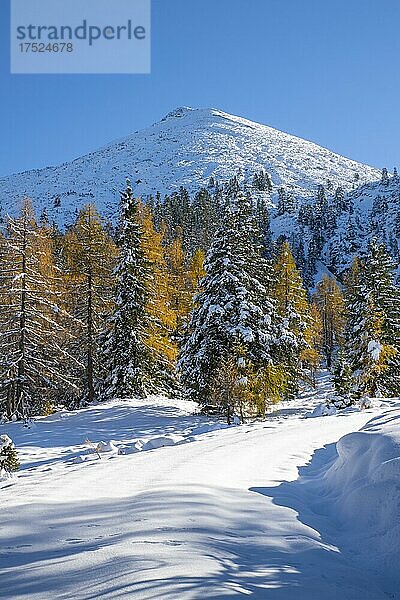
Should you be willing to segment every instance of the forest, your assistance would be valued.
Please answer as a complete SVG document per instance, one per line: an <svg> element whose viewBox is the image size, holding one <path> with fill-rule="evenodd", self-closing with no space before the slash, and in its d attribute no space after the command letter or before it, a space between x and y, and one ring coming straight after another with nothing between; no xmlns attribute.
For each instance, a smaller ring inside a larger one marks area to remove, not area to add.
<svg viewBox="0 0 400 600"><path fill-rule="evenodd" d="M121 195L118 223L105 222L91 203L78 212L74 223L61 230L42 213L38 218L28 197L23 202L19 215L5 218L0 236L0 412L5 420L27 419L36 415L47 415L62 407L72 409L112 398L144 397L152 393L179 395L197 402L202 413L224 414L229 423L235 414L242 419L265 416L272 404L295 397L304 383L313 387L317 370L323 365L333 372L336 393L332 401L340 408L368 396L398 396L400 392L400 341L399 290L395 278L396 264L386 246L373 237L366 252L360 252L343 273L326 272L315 286L310 285L316 262L300 260L298 242L280 236L274 240L271 232L269 208L262 196L253 196L234 178L212 195L203 188L192 199L184 189L162 201L160 196L143 201L135 196L129 179ZM318 190L316 201L326 222L335 217L333 209L325 205L323 188ZM278 212L293 211L292 198L282 190L279 194ZM267 175L256 173L252 187L264 191L271 184ZM315 213L305 206L298 219L316 219ZM335 196L338 210L345 210L340 189Z"/></svg>

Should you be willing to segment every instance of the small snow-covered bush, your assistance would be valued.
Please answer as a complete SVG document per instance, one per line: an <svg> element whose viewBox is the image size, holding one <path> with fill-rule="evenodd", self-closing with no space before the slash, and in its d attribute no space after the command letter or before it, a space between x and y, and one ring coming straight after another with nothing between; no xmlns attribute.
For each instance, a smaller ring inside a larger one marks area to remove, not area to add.
<svg viewBox="0 0 400 600"><path fill-rule="evenodd" d="M20 467L18 456L14 443L8 435L4 434L0 436L0 472L3 471L7 473L11 473L17 471Z"/></svg>

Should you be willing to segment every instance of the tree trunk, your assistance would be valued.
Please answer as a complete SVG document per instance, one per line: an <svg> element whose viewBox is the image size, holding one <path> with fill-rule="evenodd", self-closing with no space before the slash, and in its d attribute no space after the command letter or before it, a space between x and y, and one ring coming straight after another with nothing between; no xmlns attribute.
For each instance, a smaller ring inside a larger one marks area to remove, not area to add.
<svg viewBox="0 0 400 600"><path fill-rule="evenodd" d="M88 275L88 281L87 316L87 377L88 399L89 403L93 402L95 396L94 385L94 377L93 354L93 328L93 282L91 268L89 268Z"/></svg>
<svg viewBox="0 0 400 600"><path fill-rule="evenodd" d="M25 402L25 397L26 393L25 386L25 356L26 334L26 302L27 298L26 281L26 261L27 239L26 222L24 221L23 231L22 250L21 292L20 307L19 334L19 350L20 354L18 363L17 378L17 382L15 392L15 409L24 418L26 409Z"/></svg>

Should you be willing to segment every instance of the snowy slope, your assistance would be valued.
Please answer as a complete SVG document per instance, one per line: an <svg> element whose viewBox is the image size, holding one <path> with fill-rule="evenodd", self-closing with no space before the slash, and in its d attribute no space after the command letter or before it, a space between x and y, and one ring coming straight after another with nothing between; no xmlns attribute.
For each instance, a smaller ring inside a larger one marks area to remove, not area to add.
<svg viewBox="0 0 400 600"><path fill-rule="evenodd" d="M385 244L392 256L399 262L400 254L400 177L392 177L385 186L381 181L370 182L361 186L347 195L346 202L352 210L342 213L337 220L337 228L326 244L322 258L325 264L333 265L338 273L349 266L354 255L366 251L371 238L376 237L380 242Z"/></svg>
<svg viewBox="0 0 400 600"><path fill-rule="evenodd" d="M395 597L399 587L398 575L387 577L387 565L379 563L380 573L366 563L365 553L357 553L353 543L361 542L372 553L381 522L365 521L349 502L350 516L336 511L340 498L344 503L347 490L354 490L361 478L364 485L378 465L397 456L395 433L391 432L391 452L384 451L387 425L398 432L398 422L393 419L396 404L362 411L350 410L339 415L309 419L303 418L327 393L323 383L318 391L284 405L265 422L211 431L217 424L203 417L190 416L192 405L153 398L148 402L124 401L95 406L80 413L63 413L36 420L36 426L27 430L17 423L0 427L0 433L7 432L21 449L24 467L16 483L2 482L0 520L0 597L9 600L110 599L190 599L250 597L262 600L381 600ZM134 440L177 435L181 441L172 446L129 454L104 453L102 459L88 454L83 445L84 439L112 441L116 447L130 448ZM338 458L335 443L345 434L353 434L375 417L365 431L376 436L374 459L370 472L365 469L365 444L340 442ZM393 525L393 538L379 548L384 556L392 551L397 534ZM391 496L390 517L398 521L396 498ZM398 473L392 466L385 468L385 482ZM342 448L352 447L350 465ZM392 566L398 566L398 554L392 555ZM86 458L81 464L75 460L78 453ZM389 489L385 483L382 495Z"/></svg>
<svg viewBox="0 0 400 600"><path fill-rule="evenodd" d="M263 169L269 173L276 191L281 185L298 197L308 196L320 184L326 184L329 179L334 187L341 185L347 190L353 187L358 176L357 185L379 178L379 173L376 169L345 158L315 144L260 124L213 109L178 108L157 123L85 156L59 166L25 172L0 179L0 197L5 212L15 210L20 198L27 195L33 198L39 213L45 206L50 216L61 223L73 220L77 209L87 202L94 202L107 217L114 217L120 192L127 175L136 183L135 193L145 196L158 191L163 194L179 190L181 185L193 192L208 184L211 175L222 183L241 171L244 178L251 181L255 171ZM56 210L52 205L58 196L62 205Z"/></svg>

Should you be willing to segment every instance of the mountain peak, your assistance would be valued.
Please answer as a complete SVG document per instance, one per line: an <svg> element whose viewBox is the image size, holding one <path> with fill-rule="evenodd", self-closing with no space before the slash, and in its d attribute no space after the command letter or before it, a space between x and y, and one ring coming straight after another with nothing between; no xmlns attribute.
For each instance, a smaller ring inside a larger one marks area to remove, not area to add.
<svg viewBox="0 0 400 600"><path fill-rule="evenodd" d="M169 119L176 118L181 118L185 116L189 113L194 111L199 110L191 107L182 106L184 107L178 107L168 113L161 121L165 121Z"/></svg>
<svg viewBox="0 0 400 600"><path fill-rule="evenodd" d="M89 202L95 203L103 215L114 219L121 188L128 176L135 185L135 195L145 197L160 191L161 196L178 191L181 185L193 194L213 180L221 184L236 176L251 189L254 173L267 172L273 185L271 200L275 203L279 188L283 187L301 203L303 199L314 195L319 184L333 191L338 185L349 191L358 185L378 179L381 175L376 169L341 156L313 143L245 118L232 115L215 108L195 108L180 106L168 113L161 121L77 159L59 166L13 175L0 180L0 197L4 198L4 212L14 212L20 198L30 195L39 214L45 207L50 218L61 224L73 221L78 210Z"/></svg>

